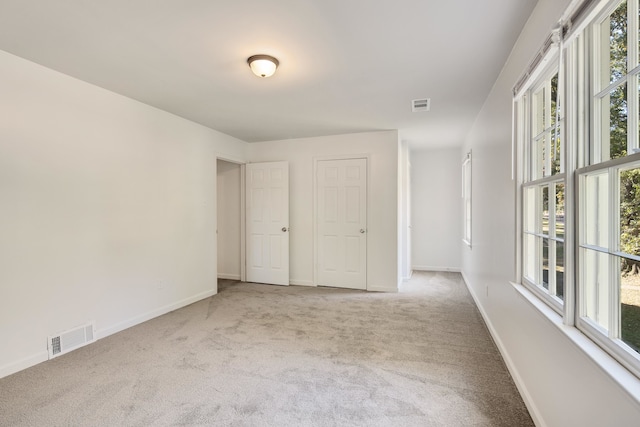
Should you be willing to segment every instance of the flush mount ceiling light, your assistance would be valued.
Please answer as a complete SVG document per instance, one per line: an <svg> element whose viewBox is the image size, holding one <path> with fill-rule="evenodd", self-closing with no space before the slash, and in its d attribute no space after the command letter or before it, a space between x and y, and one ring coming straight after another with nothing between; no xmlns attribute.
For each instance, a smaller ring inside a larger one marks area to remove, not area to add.
<svg viewBox="0 0 640 427"><path fill-rule="evenodd" d="M247 59L247 63L248 63L252 71L256 76L261 77L269 77L274 74L280 62L275 58L271 56L267 55L253 55Z"/></svg>

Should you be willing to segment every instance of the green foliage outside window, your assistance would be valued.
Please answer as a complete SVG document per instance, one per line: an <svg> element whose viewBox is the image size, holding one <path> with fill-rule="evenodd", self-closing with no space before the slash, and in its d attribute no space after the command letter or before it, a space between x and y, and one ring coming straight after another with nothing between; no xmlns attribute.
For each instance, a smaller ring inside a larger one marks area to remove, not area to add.
<svg viewBox="0 0 640 427"><path fill-rule="evenodd" d="M640 256L640 168L620 172L620 176L620 244L622 252L632 255ZM624 257L622 267L624 274L633 274L635 275L640 273L640 263L636 261L625 258Z"/></svg>
<svg viewBox="0 0 640 427"><path fill-rule="evenodd" d="M620 249L624 252L631 255L640 256L640 168L620 172ZM612 14L610 18L610 54L611 84L626 75L628 66L627 9L627 3L623 2ZM610 158L626 157L627 153L628 118L627 95L627 85L623 84L610 94ZM622 262L622 274L640 274L640 262L624 258Z"/></svg>

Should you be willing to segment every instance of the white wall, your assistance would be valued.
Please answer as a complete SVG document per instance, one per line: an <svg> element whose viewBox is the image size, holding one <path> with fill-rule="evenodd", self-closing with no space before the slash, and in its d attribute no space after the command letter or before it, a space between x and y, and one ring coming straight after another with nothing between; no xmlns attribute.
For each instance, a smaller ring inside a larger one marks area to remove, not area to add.
<svg viewBox="0 0 640 427"><path fill-rule="evenodd" d="M417 270L444 271L460 271L461 265L462 215L461 182L461 168L462 162L459 147L450 149L422 150L412 150L410 154L411 164L412 230L412 269Z"/></svg>
<svg viewBox="0 0 640 427"><path fill-rule="evenodd" d="M99 338L216 292L216 155L245 158L245 143L178 117L0 51L0 273L0 377L46 360L46 337L95 319Z"/></svg>
<svg viewBox="0 0 640 427"><path fill-rule="evenodd" d="M398 187L398 136L396 131L364 133L257 143L250 144L249 157L251 162L280 161L288 161L290 166L290 280L291 284L314 285L313 197L314 193L313 182L314 158L321 157L351 155L369 155L369 182L367 260L367 289L395 291L398 285L398 222L397 215Z"/></svg>
<svg viewBox="0 0 640 427"><path fill-rule="evenodd" d="M218 274L218 278L240 280L241 270L241 189L241 168L239 164L218 160L217 165L217 208Z"/></svg>
<svg viewBox="0 0 640 427"><path fill-rule="evenodd" d="M560 17L569 0L539 0L512 53L483 108L458 157L473 149L473 237L473 250L463 247L463 272L470 288L481 309L538 425L555 426L624 426L637 425L640 418L640 406L618 384L571 341L563 330L538 311L508 283L515 278L515 184L511 179L511 89Z"/></svg>

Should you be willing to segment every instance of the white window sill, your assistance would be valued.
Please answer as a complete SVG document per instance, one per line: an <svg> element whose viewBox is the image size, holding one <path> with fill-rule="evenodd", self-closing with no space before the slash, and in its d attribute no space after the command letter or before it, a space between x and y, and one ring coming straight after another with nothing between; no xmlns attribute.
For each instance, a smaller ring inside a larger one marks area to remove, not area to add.
<svg viewBox="0 0 640 427"><path fill-rule="evenodd" d="M640 380L634 375L586 336L574 326L568 326L563 323L562 317L523 285L511 282L512 285L519 295L537 309L539 313L562 333L577 347L588 356L590 360L616 382L636 403L640 404Z"/></svg>

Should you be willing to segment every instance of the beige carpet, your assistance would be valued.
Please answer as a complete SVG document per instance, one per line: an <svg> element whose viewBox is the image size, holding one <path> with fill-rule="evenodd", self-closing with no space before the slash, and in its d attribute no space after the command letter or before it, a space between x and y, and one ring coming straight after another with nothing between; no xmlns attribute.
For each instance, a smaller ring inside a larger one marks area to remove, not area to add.
<svg viewBox="0 0 640 427"><path fill-rule="evenodd" d="M284 287L221 281L219 294L14 375L0 379L0 426L150 426L155 425L288 426L529 426L534 425L458 273L417 273L398 295L323 288Z"/></svg>

